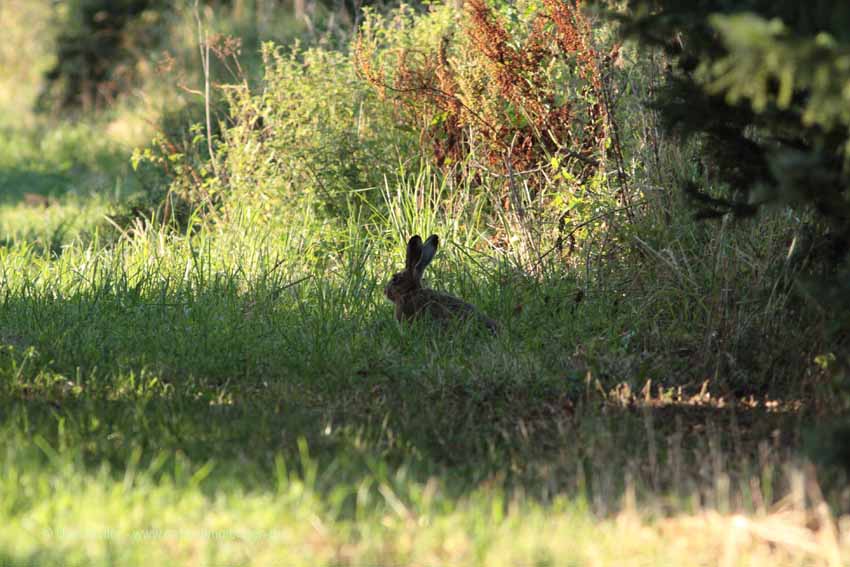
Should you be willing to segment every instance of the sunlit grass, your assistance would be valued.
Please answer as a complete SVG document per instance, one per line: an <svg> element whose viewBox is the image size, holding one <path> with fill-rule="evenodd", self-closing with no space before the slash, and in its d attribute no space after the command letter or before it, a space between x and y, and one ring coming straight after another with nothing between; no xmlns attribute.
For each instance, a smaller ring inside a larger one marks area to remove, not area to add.
<svg viewBox="0 0 850 567"><path fill-rule="evenodd" d="M0 541L4 562L46 565L129 565L154 561L163 565L243 564L248 565L431 564L474 565L717 565L753 565L840 564L842 549L825 531L819 538L805 527L805 510L792 508L753 519L704 511L649 523L632 509L605 519L594 519L586 502L560 498L547 505L507 497L500 488L482 488L459 500L446 493L439 480L422 484L405 479L403 469L388 479L317 489L305 447L306 478L288 471L286 462L278 459L270 489L262 491L225 488L211 492L203 487L214 464L187 470L180 460L159 459L148 467L140 467L133 460L123 474L111 474L106 466L92 473L82 471L37 439L44 455L5 461L4 472L28 471L3 489L5 508L22 510L5 521ZM50 468L38 464L46 455L54 462ZM345 511L356 505L356 513Z"/></svg>
<svg viewBox="0 0 850 567"><path fill-rule="evenodd" d="M398 241L344 235L347 229L307 225L295 226L283 234L249 226L223 231L203 229L182 235L155 225L111 239L74 239L52 255L24 241L0 253L3 397L12 411L2 413L2 547L7 561L46 564L133 564L152 557L165 564L246 563L250 564L429 563L504 565L537 561L546 564L713 564L727 556L731 565L761 565L834 558L842 544L825 540L835 527L828 513L817 531L804 528L817 509L797 501L790 517L781 498L794 493L796 449L792 440L804 425L794 414L700 402L647 404L644 410L629 409L654 391L633 396L621 382L639 385L634 360L623 340L631 323L600 298L554 311L550 297L573 297L577 284L569 274L540 281L514 277L509 264L468 263L466 252L450 246L441 252L431 284L463 294L503 321L505 332L495 339L462 327L446 333L426 324L400 328L380 290L389 268L399 263ZM687 537L688 530L699 530L705 537Z"/></svg>
<svg viewBox="0 0 850 567"><path fill-rule="evenodd" d="M692 369L654 341L671 336L657 325L678 312L678 324L706 331L706 300L693 294L694 284L708 287L717 256L696 262L685 252L690 232L663 254L657 242L645 239L662 285L650 293L633 286L631 296L609 282L600 290L567 264L548 263L536 276L523 271L523 259L485 246L486 227L474 206L461 218L445 213L445 187L427 173L384 187L384 221L361 224L354 208L349 219L326 219L299 202L272 227L256 222L249 205L236 212L228 225L202 224L196 217L181 229L141 217L121 225L104 217L121 207L121 186L108 158L70 154L73 165L61 168L63 144L50 146L61 189L30 203L21 189L0 206L0 227L7 241L0 251L0 394L8 410L0 414L2 556L8 563L129 565L154 559L163 564L420 564L689 564L772 565L847 557L840 529L816 492L800 492L801 471L799 438L814 423L803 413L778 411L763 398L739 405L710 401L725 376L700 393L706 370ZM495 338L462 325L446 331L424 322L400 327L381 291L388 275L401 266L405 235L433 231L447 237L429 275L429 285L466 297L501 322L505 331ZM747 258L729 238L715 247L727 267ZM824 486L829 503L840 498L840 475ZM100 174L101 191L76 190ZM678 344L692 345L695 338L676 332ZM647 315L646 300L666 307Z"/></svg>

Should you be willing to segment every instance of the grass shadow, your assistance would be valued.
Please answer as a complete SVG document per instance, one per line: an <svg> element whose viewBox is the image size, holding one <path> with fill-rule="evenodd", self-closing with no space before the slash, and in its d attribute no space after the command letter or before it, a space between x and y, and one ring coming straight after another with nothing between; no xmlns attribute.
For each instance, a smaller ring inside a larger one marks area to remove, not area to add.
<svg viewBox="0 0 850 567"><path fill-rule="evenodd" d="M800 456L802 429L812 422L803 408L757 402L719 401L706 391L682 398L636 396L612 383L598 386L590 374L572 374L536 341L510 335L486 342L471 333L434 337L430 328L399 328L387 310L349 309L343 293L363 294L363 290L341 289L322 283L280 294L280 283L267 282L247 292L228 274L197 274L201 281L131 280L106 271L60 299L49 289L7 291L0 316L4 405L14 409L2 418L7 439L40 436L51 446L75 450L92 470L107 462L120 476L138 450L149 463L162 453L180 455L196 467L215 462L210 487L238 485L250 490L272 490L278 456L304 474L315 464L325 493L340 485L356 486L368 478L389 478L404 469L407 481L425 483L434 477L454 496L465 496L490 483L547 502L566 494L587 499L598 513L615 512L629 489L646 501L683 503L694 497L699 505L751 508L772 503L788 482L782 470ZM726 489L718 489L717 478L727 478ZM761 493L753 497L754 477Z"/></svg>
<svg viewBox="0 0 850 567"><path fill-rule="evenodd" d="M44 123L37 128L25 130L13 127L0 126L0 205L14 205L18 203L37 207L47 206L70 193L81 195L102 194L115 191L117 183L126 185L135 183L130 170L129 149L117 145L102 133L102 125L91 123Z"/></svg>
<svg viewBox="0 0 850 567"><path fill-rule="evenodd" d="M48 207L51 203L49 196L54 198L67 192L69 185L73 183L73 176L63 172L47 172L14 167L0 169L0 206L21 203L35 207Z"/></svg>

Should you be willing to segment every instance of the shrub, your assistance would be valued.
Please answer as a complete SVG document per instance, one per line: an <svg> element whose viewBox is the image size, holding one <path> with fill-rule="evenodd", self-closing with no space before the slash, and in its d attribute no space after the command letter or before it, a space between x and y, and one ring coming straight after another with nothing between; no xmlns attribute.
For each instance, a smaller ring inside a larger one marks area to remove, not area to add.
<svg viewBox="0 0 850 567"><path fill-rule="evenodd" d="M506 158L515 169L531 168L560 154L577 158L582 171L604 159L608 127L600 67L588 24L579 3L547 1L540 10L530 6L522 16L511 5L498 12L482 0L470 0L464 13L460 13L445 5L420 18L404 8L394 13L391 21L369 12L354 46L359 73L378 89L381 95L401 107L403 119L424 136L439 166L462 162L469 154L479 154L491 165L504 171Z"/></svg>
<svg viewBox="0 0 850 567"><path fill-rule="evenodd" d="M271 43L263 46L264 77L260 88L252 89L247 81L222 87L228 115L215 148L217 172L204 156L204 129L198 124L188 149L172 147L162 140L142 156L167 168L174 174L174 190L191 202L212 204L219 214L227 216L237 210L250 209L257 220L268 220L306 201L312 202L329 214L342 212L361 190L377 189L400 162L415 154L413 137L394 127L392 115L381 106L374 92L355 76L349 57L342 53L318 48L302 49L297 44L287 52Z"/></svg>

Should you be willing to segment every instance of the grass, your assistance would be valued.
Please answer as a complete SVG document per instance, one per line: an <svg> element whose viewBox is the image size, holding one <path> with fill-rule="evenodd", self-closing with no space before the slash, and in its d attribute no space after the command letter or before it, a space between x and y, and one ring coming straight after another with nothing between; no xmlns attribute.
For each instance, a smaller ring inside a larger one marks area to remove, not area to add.
<svg viewBox="0 0 850 567"><path fill-rule="evenodd" d="M505 331L495 339L463 326L446 333L425 323L400 328L380 290L387 274L401 263L398 239L390 233L367 233L307 223L274 233L249 222L234 230L190 229L183 235L151 225L120 237L96 212L109 205L96 194L85 201L65 196L46 208L28 209L12 202L3 212L10 244L0 250L2 427L2 559L10 564L135 564L153 557L164 564L631 564L801 564L847 557L846 543L828 539L837 527L801 458L801 435L819 418L785 400L721 398L685 379L656 374L667 368L633 348L631 304L615 306L603 294L572 301L581 283L568 272L553 272L538 281L519 275L509 262L486 263L458 245L445 247L434 264L433 285L462 294L504 323ZM80 231L57 248L39 246L38 222L55 217L76 217ZM840 486L825 486L827 502L840 500Z"/></svg>

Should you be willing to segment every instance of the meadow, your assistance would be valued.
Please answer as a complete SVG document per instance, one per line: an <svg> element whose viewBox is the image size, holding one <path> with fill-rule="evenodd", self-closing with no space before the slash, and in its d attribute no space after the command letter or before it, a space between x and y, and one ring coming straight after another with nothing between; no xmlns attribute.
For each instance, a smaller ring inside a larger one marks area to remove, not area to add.
<svg viewBox="0 0 850 567"><path fill-rule="evenodd" d="M221 90L226 110L211 157L202 118L185 129L181 151L163 152L177 135L163 127L128 141L129 107L71 120L35 115L0 127L0 565L842 565L850 561L850 498L846 472L828 444L831 426L846 410L846 399L830 380L821 316L804 308L787 259L789 212L778 208L757 223L696 220L675 180L708 175L692 164L697 149L659 138L635 91L621 98L620 133L633 202L617 202L618 178L612 169L579 186L564 166L549 160L544 191L522 172L510 207L496 197L508 178L475 166L481 155L446 169L410 149L423 144L421 134L399 126L398 107L378 96L334 37L322 46L284 53L269 45L249 65L266 73ZM434 233L444 242L427 276L430 287L456 293L502 323L497 337L471 324L398 323L382 288L403 264L406 238ZM558 247L550 205L564 182L570 189L574 245ZM437 8L412 34L425 42L450 16ZM650 85L636 72L628 78L636 89ZM256 110L263 109L264 127L254 127Z"/></svg>

